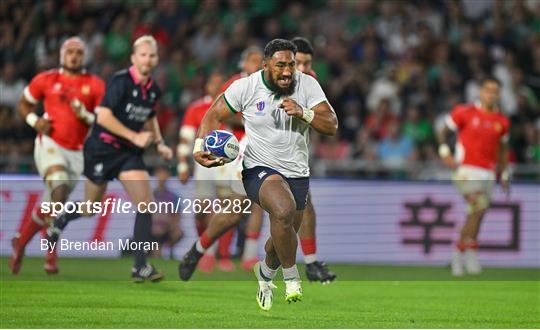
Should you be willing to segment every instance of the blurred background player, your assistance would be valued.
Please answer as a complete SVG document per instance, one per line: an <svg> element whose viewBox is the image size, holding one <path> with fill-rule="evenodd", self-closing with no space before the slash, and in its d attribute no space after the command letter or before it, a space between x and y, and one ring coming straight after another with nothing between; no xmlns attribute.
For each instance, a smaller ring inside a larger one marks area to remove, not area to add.
<svg viewBox="0 0 540 330"><path fill-rule="evenodd" d="M71 37L64 41L60 49L60 68L43 72L34 77L23 93L18 104L18 112L38 134L34 146L34 157L37 169L45 184L45 190L42 197L42 202L65 202L76 185L83 171L83 158L82 149L89 127L95 121L94 108L99 105L104 94L105 84L101 79L85 71L84 66L87 49L85 44L79 37ZM39 205L33 209L30 217L23 219L19 231L12 240L13 252L9 265L12 273L17 274L20 269L25 247L32 237L51 220L47 214L43 214ZM44 268L47 273L57 273L56 250L48 251ZM43 101L44 116L40 118L34 111L39 101Z"/></svg>
<svg viewBox="0 0 540 330"><path fill-rule="evenodd" d="M265 260L255 265L254 271L259 283L257 301L261 309L270 310L272 303L274 286L272 280L277 273L279 266L283 266L283 274L286 287L285 298L288 302L298 301L302 297L301 282L296 263L297 238L296 233L300 225L309 187L309 175L307 137L310 126L323 134L334 135L337 130L337 119L320 86L314 78L295 71L295 60L296 46L286 39L274 39L267 44L264 51L264 66L260 72L234 82L212 106L203 120L195 141L194 159L202 165L209 167L223 165L223 159L209 160L210 153L202 151L203 139L208 132L216 128L234 113L241 112L245 123L248 141L244 155L244 163L245 169L242 173L244 187L249 198L260 205L269 213L271 237L267 240L265 247L266 255Z"/></svg>
<svg viewBox="0 0 540 330"><path fill-rule="evenodd" d="M245 190L241 182L243 166L243 153L248 140L244 139L240 145L240 152L236 159L229 165L235 168L235 178L230 181L230 193L227 198L232 201L239 200L246 208L239 212L224 212L224 210L213 214L207 227L190 249L183 257L179 265L179 275L182 281L188 281L192 276L198 264L205 253L217 240L221 238L227 233L232 231L243 219L246 210L252 212L254 204L251 204L249 209L245 209L249 206L243 202L247 198ZM260 212L262 218L262 209L257 207ZM255 249L255 257L258 255ZM255 240L255 245L257 244L257 240ZM244 262L242 267L245 267Z"/></svg>
<svg viewBox="0 0 540 330"><path fill-rule="evenodd" d="M172 150L163 143L154 108L160 96L160 89L151 77L152 72L158 63L158 47L155 39L151 36L142 36L135 40L131 57L132 66L128 69L117 72L109 82L105 95L98 109L96 122L84 146L84 173L87 178L85 185L85 201L95 202L101 200L109 181L119 179L134 205L148 204L154 200L147 170L142 156L145 148L154 143L160 156L167 160L172 159ZM132 275L133 282L140 283L146 280L159 281L165 275L146 262L148 251L141 248L134 251L135 260ZM152 215L148 213L136 212L133 240L138 243L151 242ZM69 222L82 216L92 216L91 211L83 209L86 213L64 213L58 216L47 232L49 241L56 242L60 234ZM145 125L150 127L151 131L142 130Z"/></svg>
<svg viewBox="0 0 540 330"><path fill-rule="evenodd" d="M152 221L152 235L154 239L159 245L159 249L151 252L153 257L165 257L170 259L174 259L173 251L176 244L181 240L183 233L180 227L181 214L172 212L175 210L161 210L161 211L153 214ZM172 203L172 205L176 205L179 196L169 189L167 182L170 177L170 172L168 166L157 166L154 171L154 175L156 180L157 185L154 191L154 198L157 203Z"/></svg>
<svg viewBox="0 0 540 330"><path fill-rule="evenodd" d="M188 107L180 133L180 142L177 152L179 161L178 168L179 177L181 182L186 182L189 175L188 160L191 154L194 137L206 112L216 97L222 93L235 81L241 78L246 77L260 69L262 65L263 53L259 47L253 46L247 48L241 53L239 65L241 72L232 76L229 80L222 84L220 89L215 94L214 85L208 86L213 81L210 77L207 87L207 93L213 98L205 104L196 102L201 108L197 111ZM207 169L196 163L194 168L201 173L200 180L196 183L207 186L216 184L214 197L227 198L231 196L230 185L232 179L236 181L234 167L228 165L218 169ZM230 247L235 230L231 229L220 235L218 247L220 259L218 263L218 268L223 271L234 271L234 265L231 260ZM247 232L247 237L255 237L254 248L247 248L252 253L246 253L245 256L252 256L246 261L243 257L242 268L251 270L257 259L257 239L259 235L262 218L262 209L256 206L252 210L249 223L254 222L259 223L257 232ZM215 246L204 246L205 253L199 264L199 268L205 272L210 272L215 262ZM229 127L240 142L245 135L241 118L237 116L228 122ZM199 237L204 232L210 220L209 214L201 214L197 217L206 219L202 221L196 220ZM235 222L237 215L231 214L231 221ZM207 194L201 198L213 197Z"/></svg>
<svg viewBox="0 0 540 330"><path fill-rule="evenodd" d="M177 149L177 160L178 158L177 172L178 178L183 185L188 182L190 171L189 159L191 155L192 148L196 133L199 128L205 114L219 94L219 90L225 79L224 75L219 72L214 72L209 77L205 86L205 96L193 102L189 105L183 118L182 126L179 131L179 143ZM216 183L217 175L218 170L206 168L195 162L193 172L195 183L195 198L202 200L205 199L215 199L218 195ZM213 246L205 255L199 266L202 272L212 272L215 262L215 252L218 246ZM211 214L201 212L195 214L195 224L199 236L204 232L211 218ZM227 270L228 262L232 264L229 260L224 260L218 264L220 269Z"/></svg>
<svg viewBox="0 0 540 330"><path fill-rule="evenodd" d="M256 204L252 204L250 210L249 218L244 232L238 229L239 239L245 239L243 246L243 251L241 259L241 268L247 271L251 271L253 267L258 260L258 241L262 224L263 216L263 210ZM241 53L240 60L238 66L241 71L230 78L220 89L220 94L224 92L234 81L248 76L262 68L263 58L263 50L257 46L250 46ZM223 188L229 196L232 182L242 179L237 177L237 173L235 166L227 165L221 168L225 179L218 181L227 184ZM219 251L221 258L225 255L230 255L231 244L233 236L234 230L232 229L222 235L219 241ZM244 129L241 116L237 115L228 122L229 126L240 143L245 135ZM237 215L231 214L231 217L235 218L242 215ZM227 219L232 221L235 219Z"/></svg>
<svg viewBox="0 0 540 330"><path fill-rule="evenodd" d="M509 121L501 112L498 105L500 97L500 83L494 78L485 78L480 85L479 101L472 104L461 104L456 106L446 118L445 125L439 135L439 154L445 164L455 170L453 179L459 191L463 196L467 204L467 213L466 220L461 229L459 240L456 244L452 257L451 268L453 276L462 276L465 272L476 275L482 271L477 255L479 230L485 212L489 207L493 185L498 174L504 191L509 192L508 145ZM446 141L448 131L455 131L457 136L455 160Z"/></svg>
<svg viewBox="0 0 540 330"><path fill-rule="evenodd" d="M306 267L306 275L309 281L319 281L322 283L327 283L335 280L336 276L333 272L329 271L326 264L317 260L316 251L317 247L316 242L316 214L312 202L311 195L309 192L306 207L303 214L302 224L298 233ZM297 52L295 56L297 70L310 75L317 79L316 73L312 70L313 56L314 52L311 43L306 39L301 37L297 37L291 40L293 44L297 47Z"/></svg>

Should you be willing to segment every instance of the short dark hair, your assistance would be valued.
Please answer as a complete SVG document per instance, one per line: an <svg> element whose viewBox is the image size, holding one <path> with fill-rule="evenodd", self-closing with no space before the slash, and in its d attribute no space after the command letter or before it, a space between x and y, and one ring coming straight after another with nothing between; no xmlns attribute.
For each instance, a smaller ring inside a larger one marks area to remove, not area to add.
<svg viewBox="0 0 540 330"><path fill-rule="evenodd" d="M487 77L483 77L480 82L480 86L482 86L486 84L488 82L495 82L500 88L502 85L502 84L500 80L493 76L485 76Z"/></svg>
<svg viewBox="0 0 540 330"><path fill-rule="evenodd" d="M275 52L280 51L290 51L294 53L295 55L297 51L297 47L290 41L285 39L274 39L267 44L264 49L264 58L267 59L273 56Z"/></svg>
<svg viewBox="0 0 540 330"><path fill-rule="evenodd" d="M313 55L314 51L312 46L310 42L306 38L300 37L296 37L291 40L291 41L297 48L297 52Z"/></svg>

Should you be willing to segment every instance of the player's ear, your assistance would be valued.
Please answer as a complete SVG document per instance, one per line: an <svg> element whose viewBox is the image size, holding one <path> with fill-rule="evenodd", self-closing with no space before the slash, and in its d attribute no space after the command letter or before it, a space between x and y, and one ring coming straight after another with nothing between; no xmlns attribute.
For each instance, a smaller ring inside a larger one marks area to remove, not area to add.
<svg viewBox="0 0 540 330"><path fill-rule="evenodd" d="M133 52L130 57L132 65L133 64L135 64L134 59L135 54Z"/></svg>

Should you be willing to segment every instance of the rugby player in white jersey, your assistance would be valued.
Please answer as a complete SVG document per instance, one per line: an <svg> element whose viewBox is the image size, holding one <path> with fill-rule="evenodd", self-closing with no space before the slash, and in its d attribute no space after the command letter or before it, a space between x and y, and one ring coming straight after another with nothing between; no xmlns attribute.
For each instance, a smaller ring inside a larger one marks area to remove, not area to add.
<svg viewBox="0 0 540 330"><path fill-rule="evenodd" d="M213 159L209 152L203 152L203 140L207 133L218 128L220 124L238 112L242 113L248 141L244 156L243 184L248 197L270 214L270 236L265 245L266 258L255 265L254 270L259 283L257 302L262 309L267 310L272 307L272 290L275 286L272 281L281 265L286 286L285 297L287 302L298 301L302 296L301 281L296 265L297 238L296 233L300 225L309 187L308 138L310 126L320 133L327 135L335 135L338 127L337 118L318 82L312 77L295 70L295 60L296 46L289 41L282 39L274 39L265 46L263 70L236 81L219 97L206 114L198 132L194 150L194 159L203 166L210 167L223 165L223 159Z"/></svg>

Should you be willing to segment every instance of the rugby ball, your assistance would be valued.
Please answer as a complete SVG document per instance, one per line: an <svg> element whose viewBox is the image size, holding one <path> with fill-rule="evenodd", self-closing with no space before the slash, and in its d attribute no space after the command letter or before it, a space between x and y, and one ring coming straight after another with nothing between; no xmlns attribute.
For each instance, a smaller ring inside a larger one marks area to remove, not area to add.
<svg viewBox="0 0 540 330"><path fill-rule="evenodd" d="M227 131L223 130L214 130L207 134L204 141L204 150L209 152L215 157L221 157L227 162L233 161L238 156L239 152L239 143L236 137L231 133Z"/></svg>

